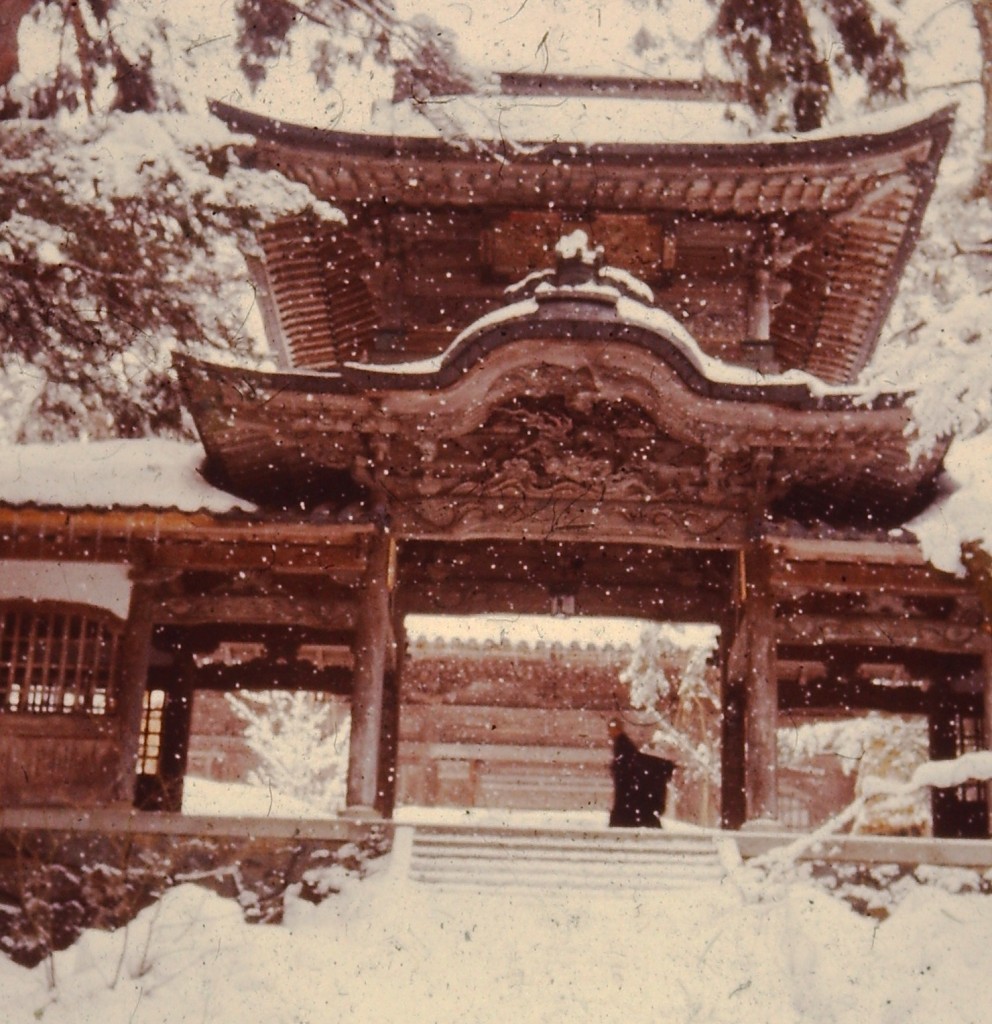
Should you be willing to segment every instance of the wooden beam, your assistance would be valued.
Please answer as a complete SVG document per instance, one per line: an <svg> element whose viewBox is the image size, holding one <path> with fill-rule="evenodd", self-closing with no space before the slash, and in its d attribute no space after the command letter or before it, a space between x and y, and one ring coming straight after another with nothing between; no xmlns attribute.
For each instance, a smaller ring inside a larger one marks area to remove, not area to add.
<svg viewBox="0 0 992 1024"><path fill-rule="evenodd" d="M505 514L503 501L496 497L484 497L476 502L471 514L456 521L451 498L409 499L396 509L393 522L397 537L414 539L432 539L465 542L480 540L588 542L592 540L617 544L635 542L701 550L716 550L742 546L746 539L746 517L734 509L706 509L697 504L658 507L667 515L639 522L629 515L630 509L624 504L592 500L562 500L554 504L545 498L524 498L516 504L512 518Z"/></svg>
<svg viewBox="0 0 992 1024"><path fill-rule="evenodd" d="M862 562L776 560L771 583L776 594L789 597L813 592L862 594L883 593L898 595L959 596L969 593L967 583L927 565L884 561L874 562L867 558Z"/></svg>
<svg viewBox="0 0 992 1024"><path fill-rule="evenodd" d="M793 561L816 562L849 562L870 561L877 564L925 566L929 564L917 544L861 540L842 540L807 538L775 538L771 543L774 558Z"/></svg>
<svg viewBox="0 0 992 1024"><path fill-rule="evenodd" d="M926 714L931 699L923 688L908 686L882 686L866 680L851 680L831 677L808 682L797 680L779 681L778 707L781 712L793 711L834 710L847 714L854 710L876 710L904 714Z"/></svg>
<svg viewBox="0 0 992 1024"><path fill-rule="evenodd" d="M916 649L943 653L981 655L987 641L987 635L982 626L931 618L916 618L865 613L861 615L830 615L799 613L777 620L776 632L779 643L796 646L806 643L816 647L833 644L850 644L865 647Z"/></svg>
<svg viewBox="0 0 992 1024"><path fill-rule="evenodd" d="M365 563L364 548L372 528L363 524L320 524L226 518L205 513L114 509L98 511L0 507L0 558L75 561L131 562L141 557L147 564L185 569L273 568L281 573L340 573L354 581L361 577Z"/></svg>
<svg viewBox="0 0 992 1024"><path fill-rule="evenodd" d="M185 540L156 545L155 564L165 567L170 566L190 571L198 571L224 568L230 571L266 569L289 575L319 576L354 582L360 579L365 567L365 558L360 552L330 544L294 544L290 537L280 538L277 533L272 539L262 541L234 536L220 540Z"/></svg>
<svg viewBox="0 0 992 1024"><path fill-rule="evenodd" d="M212 664L199 666L191 677L194 689L227 692L243 690L279 690L283 691L302 690L346 695L352 691L352 668L337 666L321 667L304 660L279 660L271 658L261 658L236 665ZM165 684L173 673L171 669L152 669L151 678L154 684L160 676Z"/></svg>
<svg viewBox="0 0 992 1024"><path fill-rule="evenodd" d="M546 578L537 583L523 581L514 583L473 579L450 579L421 586L408 585L401 604L405 613L430 614L475 614L497 612L521 614L551 614L553 596L565 594L575 597L574 614L592 616L625 616L677 622L718 621L726 611L726 596L706 590L689 590L662 583L649 587L588 582L574 588L566 584L558 586Z"/></svg>
<svg viewBox="0 0 992 1024"><path fill-rule="evenodd" d="M273 656L292 657L302 645L332 646L351 645L352 632L331 627L317 628L307 625L234 622L202 623L183 625L156 625L154 635L156 648L165 651L191 652L203 654L213 653L221 643L246 644L259 644L268 647Z"/></svg>
<svg viewBox="0 0 992 1024"><path fill-rule="evenodd" d="M302 628L348 631L354 628L356 615L353 603L342 601L316 601L289 595L269 596L252 596L213 594L205 596L180 596L166 598L156 612L156 623L168 625L225 624L291 625Z"/></svg>

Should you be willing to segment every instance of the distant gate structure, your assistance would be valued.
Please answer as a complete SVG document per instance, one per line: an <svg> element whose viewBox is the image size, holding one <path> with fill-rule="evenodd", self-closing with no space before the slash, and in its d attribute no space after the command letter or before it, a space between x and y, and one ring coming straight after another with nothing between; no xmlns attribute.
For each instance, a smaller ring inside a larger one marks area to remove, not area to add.
<svg viewBox="0 0 992 1024"><path fill-rule="evenodd" d="M409 613L552 612L715 623L721 628L722 820L729 827L779 818L776 733L781 716L879 709L927 716L933 756L946 757L989 742L989 632L977 591L928 565L904 524L932 501L946 446L911 457L912 420L900 394L861 402L854 381L871 356L920 226L952 124L952 110L832 136L713 142L540 141L503 153L426 138L343 133L289 125L219 105L220 116L257 140L240 158L290 175L345 212L347 226L288 220L263 233L257 275L277 370L261 371L179 359L180 383L206 453L205 476L242 505L220 513L176 508L164 492L159 506L83 509L19 500L0 507L0 553L8 560L125 565L130 579L114 700L97 717L74 705L42 720L20 697L49 648L3 637L0 678L10 680L0 714L0 735L58 735L59 756L70 765L110 730L114 752L86 792L94 804L139 800L146 806L177 807L186 757L192 692L280 684L349 695L352 715L348 802L354 814L390 815L404 699L404 619ZM943 835L988 834L988 815L982 786L935 800L935 831ZM26 780L6 761L0 791L24 805L67 799L71 790L41 764ZM641 117L664 119L664 104L634 99ZM239 657L217 657L222 645L238 647Z"/></svg>

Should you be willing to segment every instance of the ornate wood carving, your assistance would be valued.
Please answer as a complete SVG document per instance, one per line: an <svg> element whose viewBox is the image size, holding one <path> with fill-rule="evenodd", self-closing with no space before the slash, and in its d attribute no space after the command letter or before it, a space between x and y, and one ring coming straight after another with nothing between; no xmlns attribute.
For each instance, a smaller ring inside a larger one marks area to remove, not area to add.
<svg viewBox="0 0 992 1024"><path fill-rule="evenodd" d="M394 528L404 535L442 535L463 539L502 531L527 537L596 537L628 540L634 535L691 546L718 546L740 543L754 482L744 456L707 458L702 447L686 445L660 433L645 412L630 402L603 402L581 392L569 399L561 395L540 399L519 396L496 408L477 430L421 445L421 464L413 471L398 476L393 459L376 479L389 496Z"/></svg>
<svg viewBox="0 0 992 1024"><path fill-rule="evenodd" d="M355 614L352 601L321 601L289 596L255 596L212 594L208 596L177 596L164 599L156 613L156 621L163 625L189 625L203 623L294 625L301 629L348 630L354 628Z"/></svg>
<svg viewBox="0 0 992 1024"><path fill-rule="evenodd" d="M956 654L982 654L986 641L983 627L947 620L883 616L868 613L858 616L835 616L800 614L778 619L775 627L778 642L794 645L807 644L814 646L837 643L849 645L905 648Z"/></svg>

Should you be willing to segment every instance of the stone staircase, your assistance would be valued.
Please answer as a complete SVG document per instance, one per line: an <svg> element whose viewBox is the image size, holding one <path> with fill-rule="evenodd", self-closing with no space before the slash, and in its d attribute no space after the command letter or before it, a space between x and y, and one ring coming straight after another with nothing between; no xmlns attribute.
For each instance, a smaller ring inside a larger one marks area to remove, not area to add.
<svg viewBox="0 0 992 1024"><path fill-rule="evenodd" d="M416 882L448 886L523 889L545 888L632 891L681 889L721 879L725 873L720 848L712 836L704 833L669 833L653 830L581 830L520 828L486 828L437 825L420 825L397 829L393 852L397 868Z"/></svg>

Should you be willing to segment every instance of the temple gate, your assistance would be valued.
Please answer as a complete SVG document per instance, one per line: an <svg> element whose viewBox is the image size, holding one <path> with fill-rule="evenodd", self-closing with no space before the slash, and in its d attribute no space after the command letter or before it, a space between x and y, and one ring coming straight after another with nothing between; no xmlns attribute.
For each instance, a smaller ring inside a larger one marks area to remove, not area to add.
<svg viewBox="0 0 992 1024"><path fill-rule="evenodd" d="M259 141L242 158L293 175L346 211L348 226L292 221L267 231L257 272L278 370L245 370L184 358L176 367L206 453L208 479L257 508L234 515L115 513L89 518L44 510L1 510L4 557L86 559L111 555L130 566L133 580L117 709L119 775L94 799L129 799L148 688L162 692L160 754L136 795L148 805L174 806L184 767L189 695L195 688L256 686L276 672L292 686L350 695L353 725L347 800L354 815L389 815L403 690L403 620L407 614L489 611L626 615L659 621L716 623L721 627L723 820L728 827L778 818L776 728L783 713L874 708L927 715L933 754L944 757L990 739L986 615L975 589L928 566L904 524L932 500L945 448L916 453L904 395L862 402L852 384L872 353L927 203L952 120L947 109L896 129L797 141L669 145L543 144L506 161L432 140L348 135L277 124L226 107L218 110ZM986 831L984 792L941 795L934 824L943 835ZM255 645L242 664L207 658L223 644Z"/></svg>

